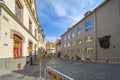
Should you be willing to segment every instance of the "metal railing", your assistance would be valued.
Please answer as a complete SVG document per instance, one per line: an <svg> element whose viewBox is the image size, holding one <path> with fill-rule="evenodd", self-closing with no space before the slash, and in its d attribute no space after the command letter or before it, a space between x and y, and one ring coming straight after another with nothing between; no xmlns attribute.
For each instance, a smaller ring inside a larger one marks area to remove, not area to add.
<svg viewBox="0 0 120 80"><path fill-rule="evenodd" d="M71 78L56 70L48 66L46 66L45 73L45 79L43 80L75 80Z"/></svg>

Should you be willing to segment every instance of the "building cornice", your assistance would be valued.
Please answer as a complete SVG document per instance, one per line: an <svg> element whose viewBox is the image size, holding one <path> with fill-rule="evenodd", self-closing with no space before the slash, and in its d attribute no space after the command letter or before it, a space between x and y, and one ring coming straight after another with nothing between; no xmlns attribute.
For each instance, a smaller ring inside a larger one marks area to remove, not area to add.
<svg viewBox="0 0 120 80"><path fill-rule="evenodd" d="M35 23L36 23L37 27L39 27L39 25L38 21L35 17L35 16L32 11L31 6L28 2L28 0L24 0L26 6L31 16ZM36 16L37 16L37 15L36 14Z"/></svg>
<svg viewBox="0 0 120 80"><path fill-rule="evenodd" d="M13 14L10 10L4 3L0 3L0 7L4 9L16 22L29 34L37 41L38 41L30 32L20 20Z"/></svg>

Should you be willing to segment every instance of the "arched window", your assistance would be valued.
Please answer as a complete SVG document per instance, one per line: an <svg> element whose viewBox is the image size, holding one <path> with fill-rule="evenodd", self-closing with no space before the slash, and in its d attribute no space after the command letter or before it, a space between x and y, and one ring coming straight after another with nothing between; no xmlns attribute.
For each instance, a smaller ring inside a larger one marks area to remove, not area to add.
<svg viewBox="0 0 120 80"><path fill-rule="evenodd" d="M13 52L14 56L13 54L14 58L18 58L22 57L22 38L19 36L15 34L14 33L13 39L14 39Z"/></svg>

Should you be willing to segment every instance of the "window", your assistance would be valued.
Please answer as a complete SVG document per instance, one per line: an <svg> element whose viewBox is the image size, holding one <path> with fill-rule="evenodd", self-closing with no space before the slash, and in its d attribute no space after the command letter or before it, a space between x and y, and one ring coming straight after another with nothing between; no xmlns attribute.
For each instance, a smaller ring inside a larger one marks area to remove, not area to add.
<svg viewBox="0 0 120 80"><path fill-rule="evenodd" d="M82 42L82 39L80 39L76 42L79 44L83 43Z"/></svg>
<svg viewBox="0 0 120 80"><path fill-rule="evenodd" d="M72 38L75 36L75 31L73 29L71 32Z"/></svg>
<svg viewBox="0 0 120 80"><path fill-rule="evenodd" d="M81 33L81 27L80 25L77 29L77 34L80 35Z"/></svg>
<svg viewBox="0 0 120 80"><path fill-rule="evenodd" d="M35 37L37 37L37 32L35 28Z"/></svg>
<svg viewBox="0 0 120 80"><path fill-rule="evenodd" d="M66 51L69 52L69 50Z"/></svg>
<svg viewBox="0 0 120 80"><path fill-rule="evenodd" d="M67 45L69 48L70 44L70 43L68 43Z"/></svg>
<svg viewBox="0 0 120 80"><path fill-rule="evenodd" d="M82 47L81 49L80 49L75 50L79 53L82 53Z"/></svg>
<svg viewBox="0 0 120 80"><path fill-rule="evenodd" d="M29 42L29 48L28 49L29 55L32 55L32 50L33 52L32 46L33 46L32 42Z"/></svg>
<svg viewBox="0 0 120 80"><path fill-rule="evenodd" d="M0 16L2 11L0 8Z"/></svg>
<svg viewBox="0 0 120 80"><path fill-rule="evenodd" d="M15 13L16 17L22 21L22 20L23 15L22 17L23 12L22 7L19 2L19 5L17 0L16 2L15 5Z"/></svg>
<svg viewBox="0 0 120 80"><path fill-rule="evenodd" d="M68 35L66 35L66 40L68 40Z"/></svg>
<svg viewBox="0 0 120 80"><path fill-rule="evenodd" d="M93 37L91 36L89 36L85 38L85 42L89 42L93 41Z"/></svg>
<svg viewBox="0 0 120 80"><path fill-rule="evenodd" d="M54 42L52 45L51 43L51 48L54 48L55 47Z"/></svg>
<svg viewBox="0 0 120 80"><path fill-rule="evenodd" d="M69 33L67 37L69 41L70 38L70 34Z"/></svg>
<svg viewBox="0 0 120 80"><path fill-rule="evenodd" d="M14 44L13 48L14 58L17 58L22 57L22 38L15 34L14 35Z"/></svg>
<svg viewBox="0 0 120 80"><path fill-rule="evenodd" d="M28 3L31 4L32 4L32 0L28 0Z"/></svg>
<svg viewBox="0 0 120 80"><path fill-rule="evenodd" d="M64 39L66 42L66 36L65 34Z"/></svg>
<svg viewBox="0 0 120 80"><path fill-rule="evenodd" d="M30 19L29 20L29 30L31 34L32 32L32 23Z"/></svg>
<svg viewBox="0 0 120 80"><path fill-rule="evenodd" d="M88 31L92 29L92 20L87 20L85 23L86 27L86 31Z"/></svg>
<svg viewBox="0 0 120 80"><path fill-rule="evenodd" d="M75 50L73 49L71 49L71 52L75 52Z"/></svg>
<svg viewBox="0 0 120 80"><path fill-rule="evenodd" d="M93 48L86 48L86 53L93 53Z"/></svg>
<svg viewBox="0 0 120 80"><path fill-rule="evenodd" d="M64 47L66 47L66 44L64 44Z"/></svg>
<svg viewBox="0 0 120 80"><path fill-rule="evenodd" d="M85 38L85 42L89 42L93 41L93 37L91 36L89 36Z"/></svg>
<svg viewBox="0 0 120 80"><path fill-rule="evenodd" d="M35 13L34 8L32 11L34 16L35 16Z"/></svg>
<svg viewBox="0 0 120 80"><path fill-rule="evenodd" d="M73 45L71 46L74 46L75 42L73 40L71 44Z"/></svg>

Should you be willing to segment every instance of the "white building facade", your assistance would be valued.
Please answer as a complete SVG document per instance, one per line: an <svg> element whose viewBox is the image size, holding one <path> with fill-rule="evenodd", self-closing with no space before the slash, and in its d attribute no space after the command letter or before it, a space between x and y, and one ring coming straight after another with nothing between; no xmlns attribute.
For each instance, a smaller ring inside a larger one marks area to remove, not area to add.
<svg viewBox="0 0 120 80"><path fill-rule="evenodd" d="M1 0L0 3L0 60L1 58L0 62L4 68L5 64L9 70L10 69L14 70L19 68L23 68L26 62L26 56L29 56L31 63L31 65L34 59L33 54L34 56L37 52L38 42L38 32L37 30L39 26L37 17L36 8L36 0ZM12 66L13 65L15 66Z"/></svg>

